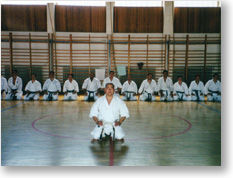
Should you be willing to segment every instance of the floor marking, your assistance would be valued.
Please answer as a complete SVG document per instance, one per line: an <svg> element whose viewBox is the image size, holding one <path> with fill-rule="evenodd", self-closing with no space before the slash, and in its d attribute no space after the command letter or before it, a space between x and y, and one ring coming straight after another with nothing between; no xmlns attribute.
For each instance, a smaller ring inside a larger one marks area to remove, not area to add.
<svg viewBox="0 0 233 178"><path fill-rule="evenodd" d="M1 112L2 112L15 107L21 104L28 102L29 101L24 101L22 102L17 104L5 109L1 110Z"/></svg>
<svg viewBox="0 0 233 178"><path fill-rule="evenodd" d="M221 112L210 107L199 102L196 102L199 104L203 106L216 112L220 114L221 114Z"/></svg>

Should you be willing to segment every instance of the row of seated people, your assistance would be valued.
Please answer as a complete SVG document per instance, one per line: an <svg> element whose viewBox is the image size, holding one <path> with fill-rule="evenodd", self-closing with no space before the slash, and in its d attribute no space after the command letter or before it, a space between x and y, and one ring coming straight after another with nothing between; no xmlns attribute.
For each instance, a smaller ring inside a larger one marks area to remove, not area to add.
<svg viewBox="0 0 233 178"><path fill-rule="evenodd" d="M101 88L105 88L106 83L113 83L115 88L115 96L120 97L120 92L122 95L122 100L135 101L133 100L150 101L156 101L156 95L160 95L160 101L178 101L176 100L184 101L204 101L204 96L207 95L207 101L221 101L221 84L217 77L219 77L217 73L214 74L212 79L207 82L205 86L201 80L200 82L200 75L195 75L195 80L191 82L189 89L184 81L182 81L182 76L178 76L178 80L173 86L173 81L168 75L168 70L163 70L163 75L158 81L158 85L153 78L153 74L147 74L147 78L141 84L141 85L138 91L137 84L132 80L132 76L128 75L127 80L122 86L119 79L114 76L114 71L110 71L109 77L105 78L103 82L102 87L100 81L95 77L93 73L90 73L90 77L85 80L82 86L85 94L84 100L97 100L99 96ZM17 70L13 70L13 77L9 78L8 83L4 77L1 78L1 91L2 99L6 93L5 100L12 100L16 99L18 100L22 99L23 92L22 91L22 79L18 75ZM44 93L43 100L58 100L58 93L61 92L61 87L60 83L54 76L54 72L50 70L49 75L49 79L46 80L43 86L43 91ZM42 90L40 82L36 80L36 74L32 74L31 79L25 87L26 95L24 96L24 100L38 100ZM77 100L77 94L79 91L78 83L73 79L73 74L68 74L68 80L65 81L63 88L64 96L64 100Z"/></svg>

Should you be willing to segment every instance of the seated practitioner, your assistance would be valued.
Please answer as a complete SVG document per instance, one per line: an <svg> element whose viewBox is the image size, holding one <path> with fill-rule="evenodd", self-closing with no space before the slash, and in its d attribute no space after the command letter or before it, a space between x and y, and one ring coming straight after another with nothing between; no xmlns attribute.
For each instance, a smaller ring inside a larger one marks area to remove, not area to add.
<svg viewBox="0 0 233 178"><path fill-rule="evenodd" d="M136 83L133 80L132 82L132 77L129 75L128 75L126 83L125 81L122 88L122 92L121 90L123 96L122 98L123 102L125 100L132 101L136 101L137 99L136 95L137 93L137 89L138 91Z"/></svg>
<svg viewBox="0 0 233 178"><path fill-rule="evenodd" d="M189 95L189 91L187 86L185 82L182 81L182 76L178 76L178 81L174 84L174 88L173 97L174 101L190 101L191 99L191 97Z"/></svg>
<svg viewBox="0 0 233 178"><path fill-rule="evenodd" d="M114 95L120 97L120 96L119 94L122 88L122 86L119 79L115 77L114 76L114 71L110 71L109 73L109 77L105 78L102 85L102 88L105 88L105 85L108 83L113 83L115 87L115 90Z"/></svg>
<svg viewBox="0 0 233 178"><path fill-rule="evenodd" d="M154 101L156 100L155 93L156 91L157 93L157 89L156 82L153 78L152 80L153 75L152 73L148 73L147 75L147 79L144 80L141 85L139 89L139 99L142 101Z"/></svg>
<svg viewBox="0 0 233 178"><path fill-rule="evenodd" d="M195 80L191 82L189 89L189 93L191 94L191 100L194 101L204 101L204 85L202 81L200 81L200 75L196 75L195 78Z"/></svg>
<svg viewBox="0 0 233 178"><path fill-rule="evenodd" d="M24 100L39 100L40 92L42 92L41 82L40 84L40 82L36 80L36 74L32 74L31 77L32 80L28 82L25 88L26 94L24 97Z"/></svg>
<svg viewBox="0 0 233 178"><path fill-rule="evenodd" d="M44 96L43 95L43 100L50 101L48 100L53 101L59 100L58 99L58 92L62 91L61 90L61 87L60 82L56 79L54 77L54 73L55 72L51 71L49 73L49 79L46 80L43 86Z"/></svg>
<svg viewBox="0 0 233 178"><path fill-rule="evenodd" d="M168 72L169 71L165 70L163 72L163 77L159 78L158 83L158 88L160 96L160 100L163 101L172 101L173 99L173 83L171 78L169 77L168 76Z"/></svg>
<svg viewBox="0 0 233 178"><path fill-rule="evenodd" d="M112 130L115 130L115 139L119 140L123 139L125 135L123 130L121 126L124 120L129 117L129 113L128 109L126 105L120 98L115 96L114 94L114 90L115 90L114 84L110 83L107 83L105 88L104 90L105 94L104 96L99 98L93 105L91 109L89 117L93 119L96 124L95 128L94 129L91 133L92 137L93 136L94 140L97 140L101 138L102 134L102 133L106 133L107 135L111 135L113 138L114 131Z"/></svg>
<svg viewBox="0 0 233 178"><path fill-rule="evenodd" d="M210 80L206 83L205 88L205 93L207 96L207 100L210 101L216 101L221 102L221 83L218 79L218 77L219 77L217 73L216 72L213 76L213 79Z"/></svg>
<svg viewBox="0 0 233 178"><path fill-rule="evenodd" d="M4 99L8 88L8 86L6 78L5 79L2 75L1 80L1 99Z"/></svg>
<svg viewBox="0 0 233 178"><path fill-rule="evenodd" d="M68 80L65 81L63 88L64 96L63 100L67 101L69 100L73 100L71 101L77 100L77 94L79 91L78 82L77 84L76 80L73 79L73 74L68 74Z"/></svg>
<svg viewBox="0 0 233 178"><path fill-rule="evenodd" d="M21 100L22 98L22 93L23 95L22 89L23 85L22 80L19 76L18 78L18 72L17 70L13 70L12 75L13 73L13 77L10 77L8 81L8 93L5 98L5 100Z"/></svg>
<svg viewBox="0 0 233 178"><path fill-rule="evenodd" d="M82 89L83 89L85 94L84 99L86 101L96 101L98 99L98 95L100 92L101 88L101 84L98 78L94 77L94 74L92 73L90 73L89 78L85 79L84 84L83 82Z"/></svg>

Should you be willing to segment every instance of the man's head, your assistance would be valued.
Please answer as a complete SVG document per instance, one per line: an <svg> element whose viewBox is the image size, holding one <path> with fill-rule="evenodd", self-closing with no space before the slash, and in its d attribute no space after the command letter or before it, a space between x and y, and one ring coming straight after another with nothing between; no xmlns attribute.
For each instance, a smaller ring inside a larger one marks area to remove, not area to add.
<svg viewBox="0 0 233 178"><path fill-rule="evenodd" d="M34 72L31 76L32 81L33 80L36 80L36 74Z"/></svg>
<svg viewBox="0 0 233 178"><path fill-rule="evenodd" d="M105 89L104 90L107 96L113 96L114 92L114 84L112 83L108 83L105 85Z"/></svg>
<svg viewBox="0 0 233 178"><path fill-rule="evenodd" d="M165 79L168 75L168 72L169 71L165 70L163 72L163 76Z"/></svg>
<svg viewBox="0 0 233 178"><path fill-rule="evenodd" d="M71 82L73 79L73 74L68 74L68 80Z"/></svg>
<svg viewBox="0 0 233 178"><path fill-rule="evenodd" d="M178 76L178 83L181 84L182 82L182 76Z"/></svg>
<svg viewBox="0 0 233 178"><path fill-rule="evenodd" d="M18 75L18 71L17 70L13 70L12 72L13 78L16 78Z"/></svg>
<svg viewBox="0 0 233 178"><path fill-rule="evenodd" d="M131 75L128 75L127 78L128 81L131 81L132 79Z"/></svg>
<svg viewBox="0 0 233 178"><path fill-rule="evenodd" d="M147 76L148 80L152 80L153 76L153 74L152 73L148 73Z"/></svg>
<svg viewBox="0 0 233 178"><path fill-rule="evenodd" d="M89 73L91 74L89 75L92 80L94 78L94 74L93 73Z"/></svg>
<svg viewBox="0 0 233 178"><path fill-rule="evenodd" d="M114 77L114 71L110 71L109 74L109 75L111 78Z"/></svg>
<svg viewBox="0 0 233 178"><path fill-rule="evenodd" d="M200 80L200 75L198 73L195 77L195 81L198 83Z"/></svg>
<svg viewBox="0 0 233 178"><path fill-rule="evenodd" d="M213 76L213 80L216 82L218 79L219 75L216 73L214 73Z"/></svg>
<svg viewBox="0 0 233 178"><path fill-rule="evenodd" d="M54 71L50 71L49 73L49 77L50 79L54 79Z"/></svg>

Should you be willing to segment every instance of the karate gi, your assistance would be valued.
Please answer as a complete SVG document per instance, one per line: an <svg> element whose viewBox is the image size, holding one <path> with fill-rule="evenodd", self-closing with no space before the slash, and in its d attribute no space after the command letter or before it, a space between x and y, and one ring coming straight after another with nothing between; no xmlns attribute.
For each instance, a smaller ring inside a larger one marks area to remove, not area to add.
<svg viewBox="0 0 233 178"><path fill-rule="evenodd" d="M1 78L1 90L5 90L4 91L1 95L1 99L4 99L7 91L8 90L8 86L6 78L2 77Z"/></svg>
<svg viewBox="0 0 233 178"><path fill-rule="evenodd" d="M189 93L191 94L195 94L193 95L195 96L191 95L191 100L194 101L201 100L199 101L204 101L204 85L203 82L199 81L198 85L195 80L193 81L192 81L189 88ZM201 95L202 93L203 95Z"/></svg>
<svg viewBox="0 0 233 178"><path fill-rule="evenodd" d="M67 92L67 94L64 94L64 100L68 101L69 100L77 100L77 94L79 91L79 87L77 82L75 81L77 80L72 80L72 82L71 82L68 80L66 80L63 87L63 91L64 93ZM73 92L76 91L76 92L74 95Z"/></svg>
<svg viewBox="0 0 233 178"><path fill-rule="evenodd" d="M151 97L151 101L155 101L156 99L157 98L153 95L156 90L157 92L157 87L156 82L153 78L151 81L151 82L150 84L146 78L142 83L139 89L139 93L141 93L140 97L138 98L142 101L144 101L148 99L148 97Z"/></svg>
<svg viewBox="0 0 233 178"><path fill-rule="evenodd" d="M187 86L186 83L182 82L181 85L177 82L174 84L174 90L173 97L174 101L182 100L185 101L190 101L191 99L191 97L189 96L185 96L188 95L189 95L189 91ZM174 95L175 94L177 95Z"/></svg>
<svg viewBox="0 0 233 178"><path fill-rule="evenodd" d="M127 99L128 97L130 101L136 101L137 99L137 97L132 95L137 94L137 89L138 91L136 83L133 81L131 81L130 85L128 81L125 82L124 83L122 89L122 91L120 91L126 95L122 97L122 100L129 100Z"/></svg>
<svg viewBox="0 0 233 178"><path fill-rule="evenodd" d="M5 100L13 100L12 90L13 91L17 91L17 94L16 92L15 96L17 100L21 100L22 98L22 93L23 95L22 89L23 85L22 80L21 78L17 76L15 83L14 85L13 82L13 77L9 78L8 83L8 93L5 98Z"/></svg>
<svg viewBox="0 0 233 178"><path fill-rule="evenodd" d="M53 101L58 100L58 93L55 95L54 93L58 91L60 92L61 91L61 87L60 82L56 79L55 78L52 82L50 79L47 79L44 84L43 86L43 90L47 90L48 94L44 94L43 99L46 100L50 100L49 97L50 94L52 97L52 99Z"/></svg>
<svg viewBox="0 0 233 178"><path fill-rule="evenodd" d="M220 92L221 94L221 83L218 79L216 83L212 80L214 79L212 79L208 81L205 86L205 93L207 96L207 100L210 101L217 101L221 102L221 95L218 95L217 92ZM213 95L208 95L206 94L210 94L209 93Z"/></svg>
<svg viewBox="0 0 233 178"><path fill-rule="evenodd" d="M98 118L98 121L102 121L103 122L103 126L99 126L97 125L91 133L94 139L99 139L102 131L102 127L107 128L105 131L106 133L111 132L112 126L115 128L115 138L118 139L123 139L125 135L123 130L121 126L115 126L115 121L118 121L123 117L129 118L129 113L128 109L126 105L119 97L113 96L113 98L109 106L105 95L102 97L98 98L98 99L93 105L91 109L89 117L91 118L95 117L94 116Z"/></svg>
<svg viewBox="0 0 233 178"><path fill-rule="evenodd" d="M172 101L173 99L171 95L170 94L173 90L173 83L171 78L169 77L167 77L166 82L165 82L163 77L161 77L160 79L159 77L158 84L158 91L162 90L162 92L164 95L162 98L160 95L160 99L161 101L165 101L166 98L167 100L168 101Z"/></svg>
<svg viewBox="0 0 233 178"><path fill-rule="evenodd" d="M122 84L121 84L119 79L115 77L113 77L112 82L109 77L108 77L104 79L102 86L102 88L105 88L106 84L109 83L113 83L114 84L114 88L115 92L116 92L118 88L122 88ZM114 95L120 97L119 93L114 93Z"/></svg>
<svg viewBox="0 0 233 178"><path fill-rule="evenodd" d="M25 91L29 91L29 94L27 94L24 96L24 100L30 100L32 98L34 100L39 100L40 93L39 95L39 93L35 94L35 92L40 92L42 91L41 84L39 81L35 80L33 84L32 81L29 81L25 88Z"/></svg>
<svg viewBox="0 0 233 178"><path fill-rule="evenodd" d="M85 79L85 80L82 86L82 89L86 89L87 90L86 93L87 91L87 96L84 96L84 100L87 101L88 101L89 95L91 98L93 94L93 96L95 101L98 99L98 95L96 95L97 92L100 87L101 89L101 84L99 80L99 79L94 77L92 81L91 80L90 78Z"/></svg>

